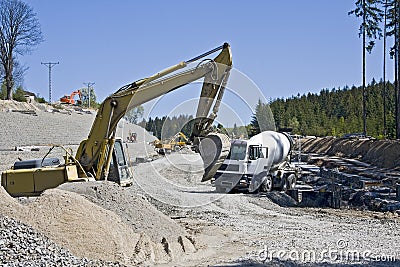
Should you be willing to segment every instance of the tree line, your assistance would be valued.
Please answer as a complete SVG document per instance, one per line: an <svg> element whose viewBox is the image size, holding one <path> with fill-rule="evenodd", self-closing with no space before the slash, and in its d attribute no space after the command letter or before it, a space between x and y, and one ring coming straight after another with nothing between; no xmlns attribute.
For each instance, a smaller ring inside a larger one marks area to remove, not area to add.
<svg viewBox="0 0 400 267"><path fill-rule="evenodd" d="M216 130L226 133L232 138L249 138L265 130L275 130L292 131L293 134L323 136L341 136L352 133L362 133L363 125L362 86L346 86L342 88L324 89L317 93L309 93L288 98L278 98L267 104L259 100L255 107L251 122L244 126L238 126L234 124L233 128L225 128L221 125L215 126ZM396 138L395 107L395 88L394 83L381 81L377 82L373 79L366 87L366 103L368 107L366 118L367 132L372 136L380 139L385 137ZM166 116L144 119L138 124L160 139L167 139L182 131L185 135L190 136L193 125L193 115L179 115L171 118ZM387 107L383 109L384 96L382 88L386 88ZM383 124L384 112L386 112L387 126L386 133Z"/></svg>
<svg viewBox="0 0 400 267"><path fill-rule="evenodd" d="M158 117L153 118L149 117L146 121L143 117L143 120L137 124L144 128L155 136L160 140L164 140L169 138L180 132L184 133L186 136L190 137L194 123L192 115L186 115L182 114L182 115L170 117L168 116Z"/></svg>
<svg viewBox="0 0 400 267"><path fill-rule="evenodd" d="M325 89L321 90L319 94L310 93L302 95L298 95L287 99L279 98L271 102L269 106L274 116L275 123L277 129L287 128L291 128L295 134L307 135L326 136L330 135L337 136L342 136L348 133L362 133L363 125L363 112L362 99L363 86L353 86L350 88L346 85L344 88L332 89L331 90ZM395 108L395 87L394 83L373 80L365 89L367 97L366 100L367 109L366 118L366 125L368 134L377 138L384 138L386 133L387 137L396 138ZM387 105L385 110L383 107L384 97L383 88L386 88L386 93ZM386 112L387 128L385 132L383 121L385 111Z"/></svg>

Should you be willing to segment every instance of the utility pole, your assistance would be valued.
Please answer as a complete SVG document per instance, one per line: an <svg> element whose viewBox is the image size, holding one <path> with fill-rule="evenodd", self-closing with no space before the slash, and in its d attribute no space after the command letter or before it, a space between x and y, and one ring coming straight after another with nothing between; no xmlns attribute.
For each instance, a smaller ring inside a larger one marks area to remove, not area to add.
<svg viewBox="0 0 400 267"><path fill-rule="evenodd" d="M49 102L51 105L51 71L53 66L59 64L59 62L49 62L45 63L41 62L42 65L46 65L48 67L49 71Z"/></svg>
<svg viewBox="0 0 400 267"><path fill-rule="evenodd" d="M90 87L96 83L93 82L86 82L88 83L84 83L82 84L87 85L88 89L88 108L90 108Z"/></svg>

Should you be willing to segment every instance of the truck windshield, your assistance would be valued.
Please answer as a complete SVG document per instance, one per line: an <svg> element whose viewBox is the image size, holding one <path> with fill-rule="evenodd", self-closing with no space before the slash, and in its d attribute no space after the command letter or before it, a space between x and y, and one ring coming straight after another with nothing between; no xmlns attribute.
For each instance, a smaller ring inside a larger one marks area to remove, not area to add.
<svg viewBox="0 0 400 267"><path fill-rule="evenodd" d="M234 141L231 145L230 151L227 157L227 159L236 160L244 160L246 155L247 145L245 142L235 143Z"/></svg>

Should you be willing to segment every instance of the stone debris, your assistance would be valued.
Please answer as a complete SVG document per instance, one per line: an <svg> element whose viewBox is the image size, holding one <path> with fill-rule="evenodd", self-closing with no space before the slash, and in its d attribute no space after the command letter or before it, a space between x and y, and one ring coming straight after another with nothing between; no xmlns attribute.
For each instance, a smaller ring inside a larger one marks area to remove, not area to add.
<svg viewBox="0 0 400 267"><path fill-rule="evenodd" d="M0 214L9 216L30 225L37 231L45 235L60 246L69 250L75 256L85 258L113 262L117 261L125 265L167 263L183 254L196 251L184 228L180 227L177 223L160 212L144 199L129 190L123 190L116 184L108 182L65 184L64 188L71 190L69 191L54 189L46 190L43 194L32 201L25 201L21 203L7 194L4 189L0 186ZM72 192L73 190L85 195L88 199L76 193Z"/></svg>
<svg viewBox="0 0 400 267"><path fill-rule="evenodd" d="M125 266L117 262L110 262L98 260L90 260L86 258L80 258L73 255L66 249L59 246L44 235L38 232L31 227L17 221L9 217L0 215L0 261L3 266L87 266L107 266L112 267Z"/></svg>

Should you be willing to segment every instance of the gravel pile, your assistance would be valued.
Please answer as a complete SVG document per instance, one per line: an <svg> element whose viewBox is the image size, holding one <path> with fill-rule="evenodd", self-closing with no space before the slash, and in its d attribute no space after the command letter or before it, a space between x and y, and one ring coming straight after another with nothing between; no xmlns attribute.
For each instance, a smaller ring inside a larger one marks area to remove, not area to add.
<svg viewBox="0 0 400 267"><path fill-rule="evenodd" d="M52 113L41 111L37 111L38 116L33 116L25 114L9 112L0 112L0 120L2 125L2 129L7 129L7 131L3 131L1 135L0 144L0 149L10 149L16 146L59 144L65 145L72 144L77 145L88 136L93 122L95 118L95 114L70 113L72 114ZM125 140L130 131L132 133L137 133L137 139L138 143L142 143L154 141L155 137L151 135L141 127L122 120L117 129L117 136L121 137Z"/></svg>
<svg viewBox="0 0 400 267"><path fill-rule="evenodd" d="M86 114L81 115L74 113L70 114L50 113L42 111L37 111L38 116L33 116L25 114L9 112L0 112L0 120L2 123L2 128L7 130L2 132L0 142L0 148L12 148L16 146L39 145L56 144L60 144L64 145L69 144L79 144L82 140L88 136L92 123L94 119L94 115Z"/></svg>
<svg viewBox="0 0 400 267"><path fill-rule="evenodd" d="M174 258L178 251L184 251L178 240L188 248L186 240L181 236L175 236L176 242L162 237L162 231L177 230L163 224L162 215L152 214L154 216L142 218L146 220L142 225L154 223L160 228L155 234L159 233L160 241L156 243L143 231L135 230L131 224L126 223L115 213L95 204L75 193L57 189L47 190L33 201L28 201L23 205L8 195L2 187L0 187L0 214L8 216L31 226L37 231L45 235L60 246L69 250L74 256L104 261L117 262L128 265L163 263L167 263ZM147 207L143 207L145 213L152 208L149 203ZM113 200L112 196L106 200L112 202L118 199ZM141 218L133 218L130 219L134 222ZM131 202L130 207L136 204ZM173 245L178 244L179 249ZM129 205L125 208L129 211Z"/></svg>
<svg viewBox="0 0 400 267"><path fill-rule="evenodd" d="M122 188L117 184L110 182L86 182L82 183L66 183L58 187L58 189L66 190L72 192L78 193L97 205L120 216L123 222L132 228L135 233L142 233L150 238L151 242L154 242L153 250L159 250L162 260L168 260L168 258L176 258L184 252L193 252L196 250L194 246L191 242L192 238L188 236L184 228L158 210L142 196L137 194L135 188Z"/></svg>
<svg viewBox="0 0 400 267"><path fill-rule="evenodd" d="M3 265L1 266L122 266L122 264L102 261L95 261L84 258L79 258L74 256L67 250L60 247L52 241L42 234L39 233L32 228L13 219L5 216L0 216L0 261Z"/></svg>

